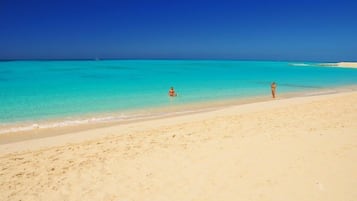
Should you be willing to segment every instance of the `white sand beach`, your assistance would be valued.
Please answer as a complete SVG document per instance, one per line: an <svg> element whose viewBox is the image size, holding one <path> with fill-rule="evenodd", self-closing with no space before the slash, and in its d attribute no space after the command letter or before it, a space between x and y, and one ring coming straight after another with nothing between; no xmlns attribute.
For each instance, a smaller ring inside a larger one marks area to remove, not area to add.
<svg viewBox="0 0 357 201"><path fill-rule="evenodd" d="M74 201L83 200L90 201L109 200L132 201L179 201L196 200L215 201L219 200L282 201L322 200L327 201L355 201L357 196L357 92L342 93L283 99L227 107L212 111L125 124L24 141L0 145L0 200L6 201L31 200Z"/></svg>
<svg viewBox="0 0 357 201"><path fill-rule="evenodd" d="M321 66L330 67L334 67L349 68L357 68L357 62L338 62L336 63L323 63L319 65Z"/></svg>
<svg viewBox="0 0 357 201"><path fill-rule="evenodd" d="M337 66L342 67L344 67L357 68L357 62L339 62L338 64L337 62Z"/></svg>

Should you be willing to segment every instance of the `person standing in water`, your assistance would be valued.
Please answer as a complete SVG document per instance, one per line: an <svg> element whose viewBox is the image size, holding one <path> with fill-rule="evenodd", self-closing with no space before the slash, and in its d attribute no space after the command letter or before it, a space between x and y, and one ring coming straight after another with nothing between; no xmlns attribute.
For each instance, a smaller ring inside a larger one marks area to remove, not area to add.
<svg viewBox="0 0 357 201"><path fill-rule="evenodd" d="M277 86L275 82L274 82L270 84L272 85L271 86L272 98L275 98L276 94L276 88Z"/></svg>
<svg viewBox="0 0 357 201"><path fill-rule="evenodd" d="M174 89L175 88L171 87L168 93L170 97L174 97L178 95L177 94Z"/></svg>

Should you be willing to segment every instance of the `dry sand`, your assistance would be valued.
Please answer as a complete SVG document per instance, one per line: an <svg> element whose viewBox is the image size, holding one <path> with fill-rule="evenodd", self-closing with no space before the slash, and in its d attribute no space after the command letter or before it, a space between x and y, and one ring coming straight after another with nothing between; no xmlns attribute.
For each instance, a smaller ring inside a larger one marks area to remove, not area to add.
<svg viewBox="0 0 357 201"><path fill-rule="evenodd" d="M220 200L283 201L356 201L357 194L357 92L334 94L276 100L230 107L208 112L88 130L70 134L0 145L0 200L47 200L58 201L71 200L76 201L80 200L160 201L216 201Z"/></svg>

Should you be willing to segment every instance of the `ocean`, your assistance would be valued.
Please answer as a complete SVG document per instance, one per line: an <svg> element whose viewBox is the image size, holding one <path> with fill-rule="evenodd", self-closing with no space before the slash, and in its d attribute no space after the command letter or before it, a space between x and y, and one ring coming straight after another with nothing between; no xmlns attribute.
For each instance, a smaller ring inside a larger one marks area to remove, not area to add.
<svg viewBox="0 0 357 201"><path fill-rule="evenodd" d="M69 61L6 61L0 62L0 129L14 124L31 125L47 121L53 121L62 122L54 125L60 125L90 122L95 121L107 121L138 117L142 114L151 115L145 111L150 108L166 108L206 102L250 98L248 97L270 96L270 83L274 81L278 84L277 91L278 96L285 93L317 91L330 88L357 84L357 69L320 67L313 63L301 63L294 65L289 62L217 60L80 60ZM173 86L179 95L174 98L168 98L168 89ZM161 113L168 112L163 109Z"/></svg>

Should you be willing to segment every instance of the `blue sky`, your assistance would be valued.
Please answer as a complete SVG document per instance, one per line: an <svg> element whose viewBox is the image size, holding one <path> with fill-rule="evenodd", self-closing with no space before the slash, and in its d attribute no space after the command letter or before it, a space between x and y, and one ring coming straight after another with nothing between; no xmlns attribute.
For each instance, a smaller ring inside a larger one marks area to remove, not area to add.
<svg viewBox="0 0 357 201"><path fill-rule="evenodd" d="M190 0L170 1L148 0L88 1L20 0L0 0L0 59L91 59L97 57L101 58L146 59L150 58L165 59L237 59L331 61L357 61L357 1L332 0L328 1L316 0L304 1L274 0L200 1Z"/></svg>

